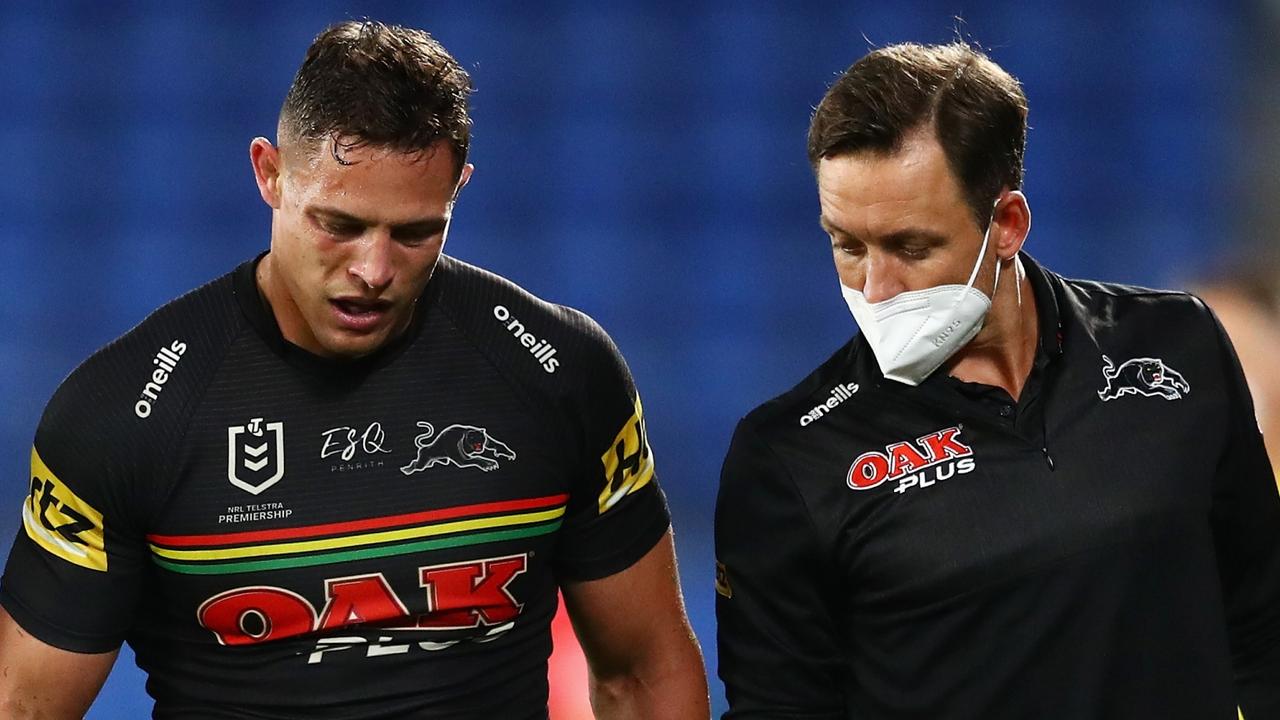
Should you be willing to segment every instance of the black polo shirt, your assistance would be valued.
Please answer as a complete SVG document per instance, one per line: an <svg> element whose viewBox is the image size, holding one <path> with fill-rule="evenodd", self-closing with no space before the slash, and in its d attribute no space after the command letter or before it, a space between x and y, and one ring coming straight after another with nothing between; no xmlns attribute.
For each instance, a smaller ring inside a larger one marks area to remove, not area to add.
<svg viewBox="0 0 1280 720"><path fill-rule="evenodd" d="M1000 389L959 381L940 371L915 388L883 378L868 344L858 335L794 389L752 411L739 425L724 465L716 514L719 667L731 707L725 718L1072 718L1235 719L1238 704L1247 720L1280 717L1280 502L1239 364L1221 326L1200 300L1186 294L1063 279L1023 256L1038 306L1041 334L1033 370L1017 402Z"/></svg>

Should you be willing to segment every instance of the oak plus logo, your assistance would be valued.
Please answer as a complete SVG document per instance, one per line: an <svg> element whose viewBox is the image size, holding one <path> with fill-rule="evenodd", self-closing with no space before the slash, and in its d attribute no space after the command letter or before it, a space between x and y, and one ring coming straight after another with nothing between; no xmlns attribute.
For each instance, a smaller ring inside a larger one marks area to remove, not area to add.
<svg viewBox="0 0 1280 720"><path fill-rule="evenodd" d="M283 478L285 469L283 422L264 423L262 418L254 418L244 426L228 426L228 457L227 476L231 484L254 495L259 494Z"/></svg>
<svg viewBox="0 0 1280 720"><path fill-rule="evenodd" d="M862 454L851 464L847 476L847 485L854 490L870 490L890 481L898 482L893 492L903 493L912 488L928 487L956 476L971 473L976 467L972 448L958 439L963 427L955 426L924 435L912 441L895 442L884 447L884 451L870 451Z"/></svg>
<svg viewBox="0 0 1280 720"><path fill-rule="evenodd" d="M407 654L413 647L428 651L440 651L464 641L487 642L511 630L525 607L509 587L529 569L528 553L416 568L417 597L398 594L382 572L325 579L323 605L319 607L292 589L256 584L227 590L206 599L197 610L197 621L224 646L244 646L312 633L343 632L342 636L321 638L309 654L307 664L321 663L328 654L356 650L368 657ZM398 634L369 638L352 634L365 630ZM426 611L411 612L410 605Z"/></svg>

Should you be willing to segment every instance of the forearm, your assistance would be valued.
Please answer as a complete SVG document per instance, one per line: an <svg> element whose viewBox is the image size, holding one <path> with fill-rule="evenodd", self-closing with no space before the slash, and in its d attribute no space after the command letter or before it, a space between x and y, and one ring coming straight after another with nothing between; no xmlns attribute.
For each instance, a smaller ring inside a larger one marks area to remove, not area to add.
<svg viewBox="0 0 1280 720"><path fill-rule="evenodd" d="M46 696L42 697L35 694L27 694L20 693L10 696L0 697L0 716L9 720L72 720L83 717L85 710L78 710L51 708L50 706L58 703L58 699Z"/></svg>
<svg viewBox="0 0 1280 720"><path fill-rule="evenodd" d="M708 690L701 653L682 606L670 531L636 563L620 573L598 580L565 585L565 603L588 662L591 702L596 717L606 720L642 719L671 720L704 720L709 717Z"/></svg>
<svg viewBox="0 0 1280 720"><path fill-rule="evenodd" d="M116 652L93 654L74 653L47 645L33 637L16 622L4 608L0 605L0 718L19 720L70 720L83 717L100 689L115 659Z"/></svg>
<svg viewBox="0 0 1280 720"><path fill-rule="evenodd" d="M590 674L590 697L593 710L598 720L702 720L709 717L708 690L699 654L695 650L681 662L669 662L649 672L630 672L601 677L594 672Z"/></svg>
<svg viewBox="0 0 1280 720"><path fill-rule="evenodd" d="M4 677L0 682L0 717L9 720L74 720L83 717L92 703L101 684L100 680L92 679L86 684L81 684L78 678L71 677L67 674L59 673L47 678L32 678L18 668L5 663L0 673Z"/></svg>

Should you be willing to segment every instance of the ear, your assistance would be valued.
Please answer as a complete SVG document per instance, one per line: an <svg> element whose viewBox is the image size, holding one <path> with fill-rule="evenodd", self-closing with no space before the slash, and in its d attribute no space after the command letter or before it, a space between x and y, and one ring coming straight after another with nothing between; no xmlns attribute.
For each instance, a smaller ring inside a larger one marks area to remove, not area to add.
<svg viewBox="0 0 1280 720"><path fill-rule="evenodd" d="M1026 197L1020 190L1006 191L997 202L993 214L993 224L991 240L994 244L996 254L1001 258L1006 260L1014 258L1021 249L1029 233L1031 225L1031 214Z"/></svg>
<svg viewBox="0 0 1280 720"><path fill-rule="evenodd" d="M257 185L264 202L274 209L279 209L281 204L282 164L280 150L264 137L257 137L250 144L250 157Z"/></svg>
<svg viewBox="0 0 1280 720"><path fill-rule="evenodd" d="M468 183L474 171L475 167L472 163L466 163L462 168L459 177L453 196L455 201L460 192Z"/></svg>

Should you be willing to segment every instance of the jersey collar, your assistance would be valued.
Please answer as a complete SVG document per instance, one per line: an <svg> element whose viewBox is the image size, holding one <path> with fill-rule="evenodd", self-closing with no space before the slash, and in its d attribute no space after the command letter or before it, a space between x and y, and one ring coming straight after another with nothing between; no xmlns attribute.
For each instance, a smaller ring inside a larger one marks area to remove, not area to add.
<svg viewBox="0 0 1280 720"><path fill-rule="evenodd" d="M288 341L283 337L270 306L257 288L256 266L268 252L264 251L254 258L239 265L233 273L233 287L237 302L250 326L271 350L287 362L300 369L324 375L353 376L386 364L396 357L419 336L432 300L436 283L429 282L419 301L410 325L402 335L370 355L354 360L342 360L318 356ZM447 258L442 255L435 271L438 275Z"/></svg>

